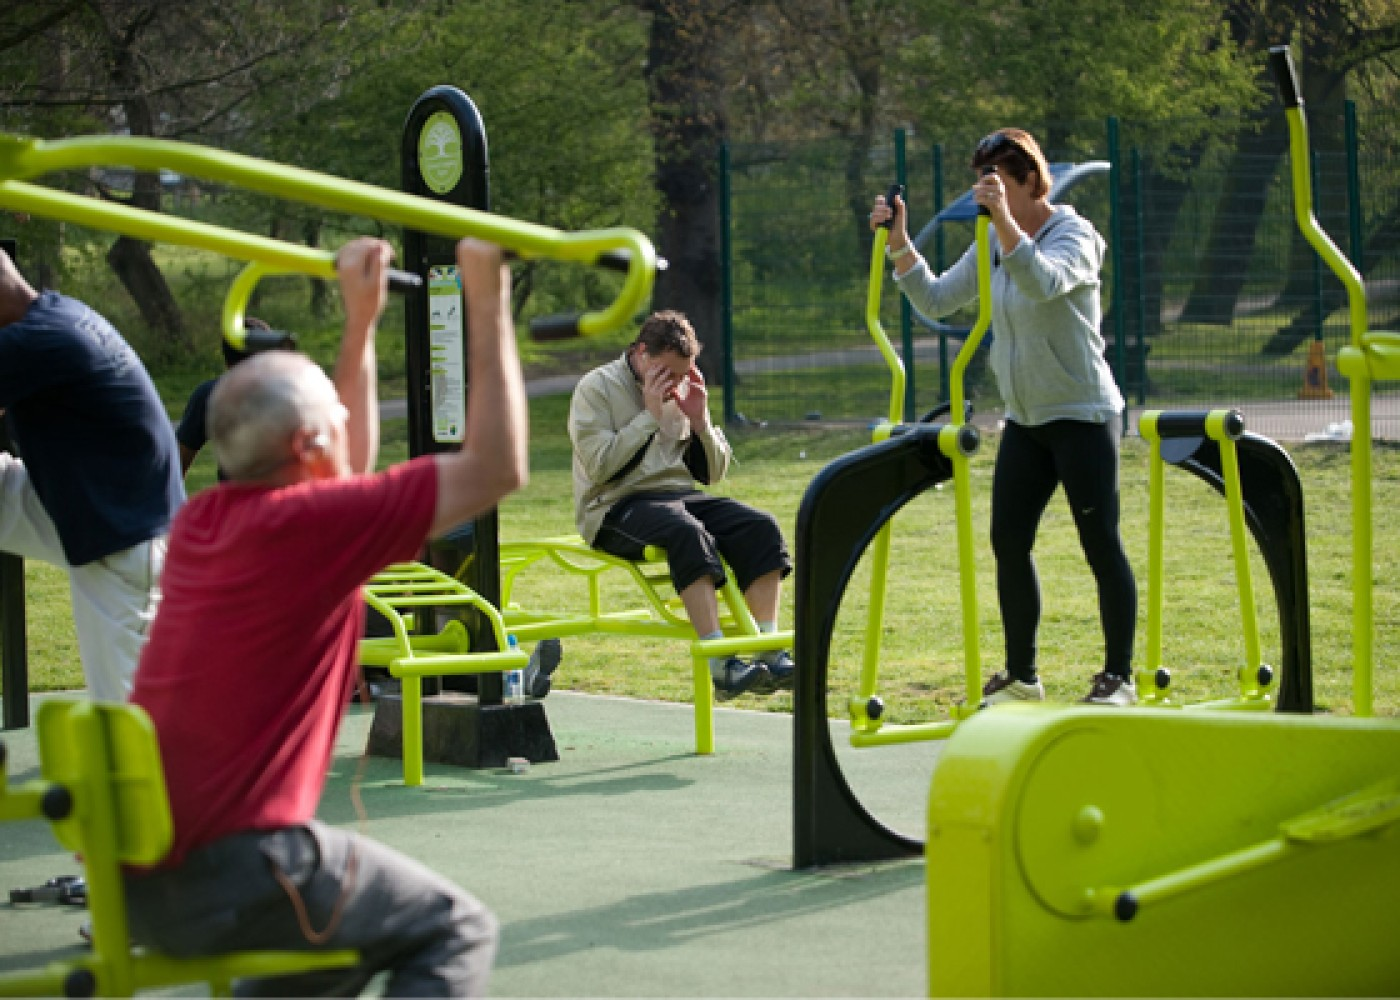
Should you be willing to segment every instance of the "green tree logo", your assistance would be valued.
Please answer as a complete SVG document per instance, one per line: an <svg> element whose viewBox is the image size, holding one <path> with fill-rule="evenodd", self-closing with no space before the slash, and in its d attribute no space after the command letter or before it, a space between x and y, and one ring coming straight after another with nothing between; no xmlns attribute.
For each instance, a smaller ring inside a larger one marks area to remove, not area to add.
<svg viewBox="0 0 1400 1000"><path fill-rule="evenodd" d="M455 118L448 111L438 111L428 118L420 134L418 145L418 155L420 171L429 189L440 196L446 194L456 187L462 175L463 169L462 147L460 131Z"/></svg>

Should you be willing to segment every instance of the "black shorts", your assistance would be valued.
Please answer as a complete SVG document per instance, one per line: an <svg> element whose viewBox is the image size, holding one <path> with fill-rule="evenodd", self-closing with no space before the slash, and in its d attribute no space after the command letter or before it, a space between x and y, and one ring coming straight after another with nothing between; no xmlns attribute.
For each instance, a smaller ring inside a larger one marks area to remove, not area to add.
<svg viewBox="0 0 1400 1000"><path fill-rule="evenodd" d="M713 580L717 588L725 584L724 562L733 570L740 590L745 592L755 580L775 570L787 577L793 565L775 517L734 500L697 491L674 493L640 493L621 500L607 513L593 544L596 549L630 560L640 560L648 544L665 549L674 589L679 593L703 576Z"/></svg>

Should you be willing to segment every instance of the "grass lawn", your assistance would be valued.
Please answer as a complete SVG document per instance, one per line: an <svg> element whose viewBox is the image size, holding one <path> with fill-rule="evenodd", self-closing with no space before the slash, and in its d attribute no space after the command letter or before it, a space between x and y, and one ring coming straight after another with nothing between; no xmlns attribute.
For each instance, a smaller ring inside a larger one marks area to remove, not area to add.
<svg viewBox="0 0 1400 1000"><path fill-rule="evenodd" d="M913 502L895 522L879 687L893 723L930 719L964 696L952 490L938 490ZM1229 695L1243 653L1238 602L1223 502L1194 477L1168 472L1165 658L1178 692L1190 701ZM1337 445L1307 445L1292 450L1304 483L1307 510L1315 692L1319 711L1351 713L1350 525L1347 451ZM1102 656L1096 593L1063 500L1057 495L1045 519L1036 549L1045 606L1040 638L1042 676L1052 699L1080 698ZM823 464L867 442L864 430L795 428L731 433L738 461L722 490L773 512L791 535L803 490ZM615 637L568 640L556 687L679 702L689 700L689 662L677 644ZM532 400L532 473L530 485L502 507L503 540L572 532L568 440L563 430L568 397ZM1400 449L1382 445L1376 455L1376 707L1379 715L1400 716L1400 522L1385 515L1400 499ZM63 575L44 565L27 567L31 684L34 690L69 688L82 684ZM991 470L997 439L991 435L972 463L981 647L985 671L1001 662L1001 636L995 596L993 561L986 535ZM1125 539L1140 587L1138 662L1144 650L1147 564L1147 448L1135 437L1124 445L1122 477ZM855 686L861 655L870 569L863 562L842 604L833 646L831 704L837 712ZM555 606L576 599L575 579L544 570L518 583L517 598L532 606ZM1265 660L1278 663L1278 621L1263 561L1254 555L1252 568ZM407 454L403 420L386 424L382 460L395 462ZM192 492L213 481L212 461L204 455L190 474ZM743 707L790 710L791 698L741 698Z"/></svg>

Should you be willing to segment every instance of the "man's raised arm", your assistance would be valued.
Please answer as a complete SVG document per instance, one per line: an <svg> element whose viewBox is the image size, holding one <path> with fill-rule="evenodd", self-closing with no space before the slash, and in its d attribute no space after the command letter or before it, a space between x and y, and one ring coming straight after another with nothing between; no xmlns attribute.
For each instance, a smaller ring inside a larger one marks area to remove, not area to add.
<svg viewBox="0 0 1400 1000"><path fill-rule="evenodd" d="M379 442L379 423L375 337L376 327L387 301L387 270L394 252L386 241L365 237L355 240L343 247L335 259L345 313L345 328L333 378L337 393L347 412L347 441L350 472L358 474L371 472L376 464Z"/></svg>

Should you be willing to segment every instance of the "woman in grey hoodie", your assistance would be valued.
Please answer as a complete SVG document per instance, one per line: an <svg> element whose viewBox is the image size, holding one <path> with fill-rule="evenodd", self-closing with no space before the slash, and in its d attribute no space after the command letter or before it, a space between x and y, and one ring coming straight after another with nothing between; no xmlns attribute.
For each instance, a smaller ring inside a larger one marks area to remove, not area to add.
<svg viewBox="0 0 1400 1000"><path fill-rule="evenodd" d="M1042 602L1032 551L1038 526L1056 487L1063 484L1086 558L1096 579L1105 644L1104 670L1094 676L1086 702L1125 705L1136 700L1131 664L1136 614L1136 583L1119 532L1118 455L1124 402L1103 355L1099 275L1106 245L1091 223L1069 206L1049 203L1049 167L1035 139L1020 129L1003 128L985 137L976 147L971 166L981 175L973 189L975 202L988 210L994 232L990 363L1005 405L1005 423L993 477L991 538L997 562L997 587L1006 646L1006 666L984 684L982 705L1011 700L1043 700L1045 691L1037 675L1036 642ZM899 286L916 310L933 319L977 301L977 264L974 246L942 275L935 275L910 242L903 199L890 205L880 196L871 212L871 229L891 221L888 251Z"/></svg>

